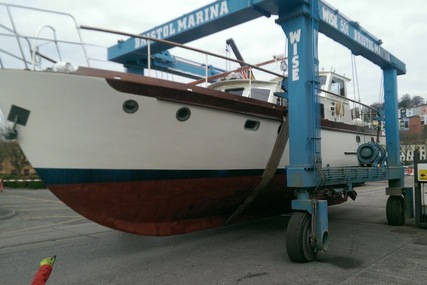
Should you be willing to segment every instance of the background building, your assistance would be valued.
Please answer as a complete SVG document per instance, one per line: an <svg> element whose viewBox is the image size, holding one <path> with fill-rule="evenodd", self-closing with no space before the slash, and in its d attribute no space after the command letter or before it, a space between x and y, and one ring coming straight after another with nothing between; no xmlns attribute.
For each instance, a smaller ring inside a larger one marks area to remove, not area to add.
<svg viewBox="0 0 427 285"><path fill-rule="evenodd" d="M400 156L402 163L407 164L413 163L414 156L414 152L417 148L420 153L420 159L426 159L427 122L427 105L424 105L416 107L403 109L399 109L400 140L401 147L400 148Z"/></svg>

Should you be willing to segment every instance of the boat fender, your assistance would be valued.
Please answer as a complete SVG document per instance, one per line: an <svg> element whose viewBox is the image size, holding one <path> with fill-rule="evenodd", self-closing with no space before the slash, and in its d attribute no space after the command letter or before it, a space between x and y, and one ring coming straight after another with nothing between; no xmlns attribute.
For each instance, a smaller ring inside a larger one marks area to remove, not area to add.
<svg viewBox="0 0 427 285"><path fill-rule="evenodd" d="M336 106L335 109L336 115L344 115L344 104L341 102L336 102Z"/></svg>
<svg viewBox="0 0 427 285"><path fill-rule="evenodd" d="M56 72L60 72L67 73L75 71L75 70L71 63L67 62L58 62L54 64L52 68L52 71Z"/></svg>
<svg viewBox="0 0 427 285"><path fill-rule="evenodd" d="M365 126L364 125L364 123L362 119L358 118L354 119L352 120L354 121L352 121L354 125L361 127Z"/></svg>

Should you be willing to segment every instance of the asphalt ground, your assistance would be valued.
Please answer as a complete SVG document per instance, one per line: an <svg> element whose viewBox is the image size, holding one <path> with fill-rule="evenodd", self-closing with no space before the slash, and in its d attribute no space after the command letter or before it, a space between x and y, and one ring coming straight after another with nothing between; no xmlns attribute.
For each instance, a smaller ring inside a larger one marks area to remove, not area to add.
<svg viewBox="0 0 427 285"><path fill-rule="evenodd" d="M414 219L408 220L404 226L391 227L386 222L385 209L387 197L385 193L386 182L372 182L356 189L359 194L356 200L329 208L329 223L330 245L328 251L319 253L316 261L304 264L297 264L290 261L286 253L285 240L286 229L289 219L288 215L178 236L164 237L152 237L138 236L120 232L95 224L72 211L47 190L5 189L0 195L0 285L30 284L42 258L53 255L58 256L48 284L274 284L427 284L427 230L414 227ZM406 186L412 186L413 182L409 177Z"/></svg>

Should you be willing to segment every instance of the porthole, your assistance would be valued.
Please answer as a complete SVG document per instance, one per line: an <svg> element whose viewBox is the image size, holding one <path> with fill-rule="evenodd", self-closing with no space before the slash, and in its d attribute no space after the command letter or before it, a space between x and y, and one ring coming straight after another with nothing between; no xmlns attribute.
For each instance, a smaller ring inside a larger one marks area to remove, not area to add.
<svg viewBox="0 0 427 285"><path fill-rule="evenodd" d="M137 102L134 100L128 100L123 103L123 109L126 113L130 114L134 113L138 110L139 106Z"/></svg>
<svg viewBox="0 0 427 285"><path fill-rule="evenodd" d="M244 129L246 130L257 131L259 128L260 123L261 122L252 120L248 120L245 122Z"/></svg>
<svg viewBox="0 0 427 285"><path fill-rule="evenodd" d="M182 107L177 111L176 116L177 120L182 122L188 120L190 118L191 114L191 113L190 109L186 107Z"/></svg>

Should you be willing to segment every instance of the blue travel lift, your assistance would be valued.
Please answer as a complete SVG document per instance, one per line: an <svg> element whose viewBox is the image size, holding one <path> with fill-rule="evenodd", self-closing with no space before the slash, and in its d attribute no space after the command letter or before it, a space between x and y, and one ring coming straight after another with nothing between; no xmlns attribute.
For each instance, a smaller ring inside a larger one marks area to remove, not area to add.
<svg viewBox="0 0 427 285"><path fill-rule="evenodd" d="M405 64L381 47L382 41L369 33L356 22L350 20L330 5L318 0L253 0L249 1L219 0L141 34L145 36L177 42L182 44L262 16L278 15L276 23L281 26L286 35L289 54L288 59L289 72L286 89L281 95L288 100L289 112L289 149L290 157L287 169L287 186L295 189L297 199L292 201L293 214L288 225L286 237L287 253L293 262L307 262L315 259L318 251L327 249L329 242L327 201L315 199L317 191L325 186L334 188L338 191L344 191L351 197L354 184L370 181L389 180L385 193L389 196L386 208L386 214L389 225L403 225L406 218L412 217L412 188L404 186L404 173L400 161L400 146L399 142L397 76L407 73ZM366 166L354 166L335 168L322 166L320 126L320 110L316 95L319 87L318 32L322 33L351 50L353 54L362 56L379 66L383 71L384 80L386 149L375 143L362 144L358 151L358 158ZM130 38L109 48L108 56L110 60L122 63L132 72L143 73L143 68L147 66L148 41L138 38ZM163 52L170 47L162 43L151 42L149 46L153 58L171 55Z"/></svg>

